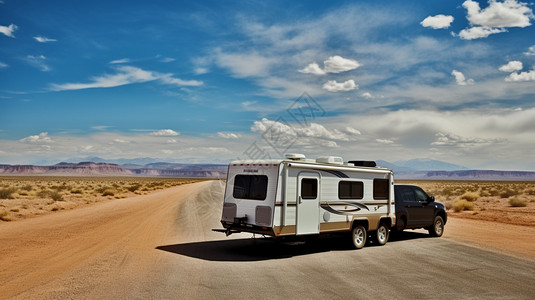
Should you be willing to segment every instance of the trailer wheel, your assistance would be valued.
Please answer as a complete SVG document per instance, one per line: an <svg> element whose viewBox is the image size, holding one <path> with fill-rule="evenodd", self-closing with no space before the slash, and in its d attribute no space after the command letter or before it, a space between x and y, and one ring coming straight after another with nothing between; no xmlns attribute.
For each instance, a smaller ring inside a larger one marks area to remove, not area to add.
<svg viewBox="0 0 535 300"><path fill-rule="evenodd" d="M387 243L389 236L389 230L385 223L381 223L375 233L375 240L379 246L385 245Z"/></svg>
<svg viewBox="0 0 535 300"><path fill-rule="evenodd" d="M351 233L351 237L353 245L355 249L359 249L363 248L366 242L367 235L365 227L361 225L357 225L352 229Z"/></svg>
<svg viewBox="0 0 535 300"><path fill-rule="evenodd" d="M440 216L436 216L435 218L432 226L428 228L429 233L431 236L438 237L442 236L444 231L444 222L442 217Z"/></svg>

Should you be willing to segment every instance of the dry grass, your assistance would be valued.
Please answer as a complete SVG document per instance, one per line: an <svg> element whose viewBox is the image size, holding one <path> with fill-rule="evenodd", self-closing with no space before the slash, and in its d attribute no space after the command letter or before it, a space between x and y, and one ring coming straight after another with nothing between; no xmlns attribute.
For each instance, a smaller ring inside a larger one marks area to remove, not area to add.
<svg viewBox="0 0 535 300"><path fill-rule="evenodd" d="M183 184L204 180L196 178L163 178L133 177L69 177L47 176L0 176L0 221L13 221L57 211L73 209L77 207L88 205L98 202L131 197L150 193L154 191Z"/></svg>
<svg viewBox="0 0 535 300"><path fill-rule="evenodd" d="M435 196L436 201L444 203L448 211L448 216L486 220L511 224L535 226L535 182L491 181L397 181L397 183L403 183L414 184L420 186L430 195Z"/></svg>

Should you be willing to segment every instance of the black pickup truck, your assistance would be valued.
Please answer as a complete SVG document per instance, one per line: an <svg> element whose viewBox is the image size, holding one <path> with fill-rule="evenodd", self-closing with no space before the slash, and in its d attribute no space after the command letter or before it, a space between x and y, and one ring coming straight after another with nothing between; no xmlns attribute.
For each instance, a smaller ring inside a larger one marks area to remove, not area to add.
<svg viewBox="0 0 535 300"><path fill-rule="evenodd" d="M398 232L408 229L424 228L428 230L430 235L439 237L443 235L445 225L447 221L447 215L444 205L435 201L434 197L428 195L424 190L417 186L409 185L394 185L395 196L396 218L396 225L393 229Z"/></svg>

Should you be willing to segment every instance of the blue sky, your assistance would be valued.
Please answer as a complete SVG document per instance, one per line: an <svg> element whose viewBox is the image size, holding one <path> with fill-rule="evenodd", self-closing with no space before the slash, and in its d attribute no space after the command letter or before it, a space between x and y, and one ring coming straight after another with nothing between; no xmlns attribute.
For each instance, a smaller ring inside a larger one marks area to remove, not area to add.
<svg viewBox="0 0 535 300"><path fill-rule="evenodd" d="M356 2L296 1L195 1L25 1L1 0L0 5L0 163L17 164L60 161L96 156L108 159L150 157L172 162L226 162L238 158L275 158L286 152L304 153L308 156L339 155L346 159L399 160L418 158L436 159L476 168L535 170L535 37L533 4L519 1L360 1Z"/></svg>

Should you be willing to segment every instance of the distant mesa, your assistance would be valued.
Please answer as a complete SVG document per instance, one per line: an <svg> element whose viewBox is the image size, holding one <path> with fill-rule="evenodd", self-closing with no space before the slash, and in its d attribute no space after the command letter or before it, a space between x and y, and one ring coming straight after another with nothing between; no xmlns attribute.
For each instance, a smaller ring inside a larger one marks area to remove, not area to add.
<svg viewBox="0 0 535 300"><path fill-rule="evenodd" d="M192 165L164 163L143 165L127 165L121 166L117 164L98 162L88 162L72 163L63 162L49 166L21 165L10 165L4 164L0 165L0 175L35 175L80 176L131 176L135 175L142 176L157 176L180 177L222 178L226 178L227 165Z"/></svg>
<svg viewBox="0 0 535 300"><path fill-rule="evenodd" d="M102 159L94 157L99 161L61 162L51 166L23 165L10 165L4 164L0 165L0 175L40 175L63 176L113 176L184 177L209 178L226 178L227 172L227 164L190 164L159 162L152 158L130 159L124 159L114 160L114 162L123 162L123 164L106 162ZM385 167L393 170L396 179L430 180L504 180L529 181L535 180L535 172L521 171L477 170L471 170L463 166L435 160L415 159L416 160L390 162L379 160L375 161L378 166Z"/></svg>

